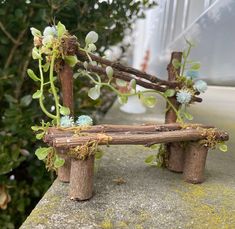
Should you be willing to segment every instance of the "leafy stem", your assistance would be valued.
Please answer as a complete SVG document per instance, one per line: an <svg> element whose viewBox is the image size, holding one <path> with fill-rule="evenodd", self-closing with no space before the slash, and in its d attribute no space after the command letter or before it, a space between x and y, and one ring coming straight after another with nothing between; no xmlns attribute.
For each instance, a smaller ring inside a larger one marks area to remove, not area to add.
<svg viewBox="0 0 235 229"><path fill-rule="evenodd" d="M60 123L60 118L59 101L59 97L58 97L54 83L54 78L53 74L54 68L54 63L56 54L57 53L53 52L51 59L50 67L49 78L50 83L53 96L54 96L55 106L56 112L56 116L55 116L57 127Z"/></svg>
<svg viewBox="0 0 235 229"><path fill-rule="evenodd" d="M45 84L44 83L44 77L42 69L42 58L39 58L39 64L40 80L41 85L40 87L41 95L39 99L39 103L42 110L47 116L53 119L57 118L56 117L56 116L47 111L47 110L44 105L43 100L44 96L43 98L43 88Z"/></svg>
<svg viewBox="0 0 235 229"><path fill-rule="evenodd" d="M185 70L188 57L191 51L192 46L193 48L193 44L192 44L188 41L186 40L188 45L188 48L186 54L184 55L183 56L184 61L183 62L181 74L183 77L184 73Z"/></svg>
<svg viewBox="0 0 235 229"><path fill-rule="evenodd" d="M87 76L93 83L101 87L101 86L105 86L110 88L113 91L119 96L136 96L134 95L140 96L141 94L150 93L156 93L163 97L167 102L170 107L171 108L172 108L176 115L179 122L182 123L183 123L183 121L180 115L180 110L179 112L176 108L165 94L161 92L154 90L136 91L133 93L122 93L120 92L114 87L109 83L104 83L100 82L100 78L98 78L99 80L99 82L93 79L93 77L88 74L89 73L83 72L83 75Z"/></svg>

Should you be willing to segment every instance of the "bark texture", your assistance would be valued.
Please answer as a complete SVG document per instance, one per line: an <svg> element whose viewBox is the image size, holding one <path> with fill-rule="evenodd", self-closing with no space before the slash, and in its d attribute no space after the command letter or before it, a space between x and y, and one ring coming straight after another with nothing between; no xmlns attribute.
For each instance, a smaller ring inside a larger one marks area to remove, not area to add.
<svg viewBox="0 0 235 229"><path fill-rule="evenodd" d="M68 107L70 110L72 116L74 111L73 100L73 71L69 65L65 63L64 63L61 69L60 70L59 74L61 85L62 90L63 106ZM65 182L69 182L70 178L70 174L71 160L68 156L64 155L65 164L61 167L58 170L58 177L60 181Z"/></svg>
<svg viewBox="0 0 235 229"><path fill-rule="evenodd" d="M172 143L167 145L168 154L167 167L170 171L177 172L183 172L184 162L184 150L180 143ZM178 60L179 63L181 63L182 57L182 52L173 52L171 56L171 60L167 68L168 74L168 81L176 81L177 74L180 75L180 67L176 70L173 65L173 61L174 59ZM176 114L172 108L171 108L167 110L165 117L165 123L175 123L177 119L177 115ZM174 105L177 110L179 109L179 104L177 101L175 96L170 98L169 97L170 102Z"/></svg>
<svg viewBox="0 0 235 229"><path fill-rule="evenodd" d="M182 129L182 126L178 123L170 123L168 124L163 124L133 125L114 125L106 124L91 126L86 129L80 131L83 133L119 133L124 134L124 133L128 134L132 133L139 134L159 132L169 131L173 131ZM66 129L59 129L55 127L50 127L47 132L47 133L44 138L44 142L49 143L55 138L62 137L70 137L74 135L76 131L76 129L72 130L70 128ZM215 127L210 125L194 124L189 124L189 126L185 129L195 129L199 127L204 128L213 128Z"/></svg>
<svg viewBox="0 0 235 229"><path fill-rule="evenodd" d="M205 133L203 129L200 130L196 129L192 129L188 130L180 130L172 131L157 133L138 134L126 133L106 133L102 134L90 133L84 136L76 136L76 135L69 137L64 137L54 138L52 144L54 147L61 148L67 148L74 147L85 144L90 141L98 141L99 145L104 145L108 144L113 145L150 145L160 143L182 142L183 141L196 141L201 140L206 138ZM214 133L216 133L216 139L221 140L219 141L224 141L228 140L228 135L226 132L218 131Z"/></svg>
<svg viewBox="0 0 235 229"><path fill-rule="evenodd" d="M65 160L65 162L63 166L58 169L58 179L62 182L68 183L69 181L70 176L71 162L71 158L69 158L66 154L68 151L68 149L57 149L57 152L59 156Z"/></svg>
<svg viewBox="0 0 235 229"><path fill-rule="evenodd" d="M204 180L204 173L206 161L207 154L208 152L208 148L199 144L198 142L192 142L194 143L189 143L187 147L186 146L185 157L185 162L183 175L186 182L197 184L198 183L202 183Z"/></svg>
<svg viewBox="0 0 235 229"><path fill-rule="evenodd" d="M170 143L167 147L168 153L169 151L169 156L168 160L167 167L170 171L181 173L183 172L184 167L185 153L184 149L180 143Z"/></svg>
<svg viewBox="0 0 235 229"><path fill-rule="evenodd" d="M91 198L93 194L93 187L94 167L94 155L86 160L80 160L72 159L71 164L71 173L70 178L69 195L70 199L75 200L87 200Z"/></svg>
<svg viewBox="0 0 235 229"><path fill-rule="evenodd" d="M108 66L112 66L114 68L114 72L113 77L116 78L129 82L133 79L135 79L137 84L146 88L156 90L160 92L165 92L168 88L172 88L181 87L180 83L176 82L175 80L169 81L162 80L155 77L146 73L133 68L124 66L119 63L115 63L100 57L90 54L91 58L96 61L102 64L104 64ZM105 67L98 66L94 66L90 64L88 64L86 69L90 71L90 72L94 72L100 75L107 76L106 72ZM87 58L86 53L84 57L84 55L83 51L79 50L78 53L80 54L77 56L83 60L87 60ZM202 99L198 97L194 96L193 95L192 101L198 102L202 102ZM79 63L78 61L77 66L82 69L85 69L84 65L80 62Z"/></svg>
<svg viewBox="0 0 235 229"><path fill-rule="evenodd" d="M61 69L59 74L61 83L62 95L63 102L63 106L68 107L70 110L72 116L73 114L73 108L74 110L73 101L73 71L71 67L67 64L65 62Z"/></svg>

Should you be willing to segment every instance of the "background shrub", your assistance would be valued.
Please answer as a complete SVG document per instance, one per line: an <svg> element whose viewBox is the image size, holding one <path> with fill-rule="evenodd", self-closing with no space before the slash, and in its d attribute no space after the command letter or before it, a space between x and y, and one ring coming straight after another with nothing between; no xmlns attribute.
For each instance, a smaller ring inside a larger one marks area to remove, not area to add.
<svg viewBox="0 0 235 229"><path fill-rule="evenodd" d="M88 0L50 0L46 1L32 0L20 0L16 1L10 0L4 0L0 2L0 114L1 112L0 124L0 228L12 228L19 227L54 179L54 174L46 171L43 164L35 158L34 151L37 146L36 140L30 128L35 123L39 123L43 116L36 101L32 101L31 95L35 90L33 83L26 75L26 71L28 67L36 71L35 67L31 61L31 51L33 43L29 28L34 27L41 30L49 24L60 21L74 34L82 41L87 33L92 30L96 31L99 35L99 39L97 47L103 47L101 51L119 42L123 39L125 29L130 28L134 20L144 16L143 9L148 8L156 3L145 0L141 1L121 0L113 0L112 2ZM95 109L100 108L100 112L105 112L110 105L105 102L110 101L110 94L105 92L102 101L93 101L88 98L86 87L88 82L76 81L75 90L75 107L78 114L84 113L89 114L93 113Z"/></svg>

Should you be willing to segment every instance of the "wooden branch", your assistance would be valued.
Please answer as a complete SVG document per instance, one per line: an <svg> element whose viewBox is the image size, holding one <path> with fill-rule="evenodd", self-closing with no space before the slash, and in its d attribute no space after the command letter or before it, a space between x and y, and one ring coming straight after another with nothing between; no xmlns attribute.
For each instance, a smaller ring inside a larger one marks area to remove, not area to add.
<svg viewBox="0 0 235 229"><path fill-rule="evenodd" d="M14 39L14 38L7 30L1 21L0 22L0 28L2 31L13 43L18 45L18 40Z"/></svg>
<svg viewBox="0 0 235 229"><path fill-rule="evenodd" d="M124 80L125 81L129 82L133 79L135 79L137 84L146 88L156 90L162 92L164 92L168 89L164 87L153 83L147 82L135 77L132 77L131 75L115 70L113 76L113 77ZM92 64L88 64L87 69L88 71L98 73L98 74L106 76L106 72L105 68L91 65ZM80 68L85 69L82 63L80 62L78 62L77 66Z"/></svg>
<svg viewBox="0 0 235 229"><path fill-rule="evenodd" d="M167 144L166 146L166 150L167 150L165 158L166 158L164 162L169 170L175 172L182 172L184 167L184 160L185 154L184 147L178 142L174 142L176 143ZM170 62L167 67L168 75L168 80L171 81L175 81L177 77L177 73L179 76L180 72L180 67L176 70L173 64L173 60L177 59L180 64L182 60L182 52L172 52ZM169 104L166 104L167 111L165 115L165 123L175 123L177 120L177 116L176 112L170 107L169 109ZM168 99L170 100L170 101L178 112L180 105L175 96Z"/></svg>
<svg viewBox="0 0 235 229"><path fill-rule="evenodd" d="M61 66L61 68L59 72L59 76L61 84L62 92L63 106L68 107L70 110L72 117L73 115L74 110L73 99L73 71L71 67L66 63L64 62ZM69 182L70 180L71 161L71 157L70 159L66 154L66 156L62 158L65 160L64 166L60 167L58 170L58 179L63 182Z"/></svg>
<svg viewBox="0 0 235 229"><path fill-rule="evenodd" d="M125 66L117 62L113 62L101 57L97 56L93 54L89 53L91 59L101 64L103 64L107 66L111 66L111 67L120 71L135 75L136 77L143 78L153 83L175 87L178 85L179 85L179 83L175 81L176 82L171 82L157 78L157 77L146 73L141 71L134 68ZM84 50L79 49L77 53L78 58L84 60L89 61L89 60Z"/></svg>
<svg viewBox="0 0 235 229"><path fill-rule="evenodd" d="M134 134L141 133L145 133L169 131L173 131L182 129L181 125L177 123L172 123L170 124L139 125L111 125L107 124L99 125L92 126L87 129L81 130L81 133L122 133L126 132ZM44 138L44 142L49 143L54 139L52 138L65 137L70 137L74 135L75 133L75 129L73 130L72 131L69 127L66 131L66 129L59 129L55 127L52 127L48 129L47 133ZM185 129L192 129L203 128L207 129L210 128L214 128L214 126L199 124L189 124L187 128Z"/></svg>
<svg viewBox="0 0 235 229"><path fill-rule="evenodd" d="M177 72L175 72L175 69L173 65L173 60L175 59L179 61L179 63L181 63L182 57L182 52L172 52L171 57L170 63L169 63L167 67L168 75L168 80L171 81L175 81L176 79L176 73L178 73L179 75L180 69L179 67L177 70ZM165 123L175 123L177 119L177 116L175 112L172 108L169 108L166 113L165 116ZM170 102L172 103L176 110L178 110L180 105L177 101L175 97L171 97L170 99L169 97ZM168 104L167 103L167 108L168 108Z"/></svg>
<svg viewBox="0 0 235 229"><path fill-rule="evenodd" d="M85 144L90 141L98 141L100 145L106 145L107 143L113 145L144 145L149 144L147 145L162 143L178 142L189 141L196 141L201 140L206 138L205 134L205 130L190 129L192 130L180 130L157 133L141 134L118 133L118 134L111 133L107 134L90 134L86 136L77 136L67 137L55 138L53 141L53 146L60 148L66 148L75 147L79 145ZM216 131L216 136L217 140L224 141L228 140L228 133L220 131Z"/></svg>
<svg viewBox="0 0 235 229"><path fill-rule="evenodd" d="M10 66L15 53L16 52L18 47L22 44L21 39L23 39L24 36L27 30L26 28L24 29L20 32L20 33L17 38L16 43L14 43L14 45L11 49L10 53L5 63L4 68L5 69L9 67Z"/></svg>
<svg viewBox="0 0 235 229"><path fill-rule="evenodd" d="M113 77L129 82L133 79L135 79L137 84L145 88L150 89L156 90L160 92L165 92L168 88L169 87L164 87L158 84L153 83L145 81L144 81L140 78L138 78L134 77L129 74L115 70L114 69L114 73ZM105 68L97 66L94 66L90 64L88 64L87 69L88 71L97 73L98 74L106 76L106 72ZM192 100L196 102L202 102L202 99L194 96ZM80 68L85 69L85 68L81 62L78 62L77 65Z"/></svg>
<svg viewBox="0 0 235 229"><path fill-rule="evenodd" d="M63 63L63 64L59 73L60 80L61 82L62 90L63 106L68 107L70 110L72 116L74 111L73 100L73 71L71 67L66 63Z"/></svg>

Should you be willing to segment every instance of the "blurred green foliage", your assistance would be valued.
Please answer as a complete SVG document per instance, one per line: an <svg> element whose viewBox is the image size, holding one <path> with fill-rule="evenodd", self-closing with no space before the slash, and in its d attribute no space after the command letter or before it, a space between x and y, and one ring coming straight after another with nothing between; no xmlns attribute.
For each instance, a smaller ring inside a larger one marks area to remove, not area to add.
<svg viewBox="0 0 235 229"><path fill-rule="evenodd" d="M44 169L44 164L36 159L34 155L34 151L38 144L30 128L35 123L37 123L44 117L36 101L32 101L31 96L35 90L34 84L26 75L26 71L28 67L33 69L37 68L31 62L32 37L29 28L34 27L42 31L44 27L54 22L61 21L74 34L82 41L87 33L92 30L96 31L99 35L99 41L97 46L104 49L121 41L124 35L124 30L131 27L131 25L136 18L143 17L143 9L150 7L156 3L145 0L141 1L123 0L104 1L84 0L30 0L2 0L0 3L0 115L0 185L5 188L0 189L0 228L18 228L43 194L47 190L54 178L54 174L49 173ZM95 102L88 98L87 94L86 85L90 82L82 81L75 84L75 107L79 114L84 113L91 114L97 107L101 107L104 102L99 100ZM6 198L6 192L9 193L11 200ZM107 107L99 109L104 112ZM106 100L110 100L109 96Z"/></svg>

